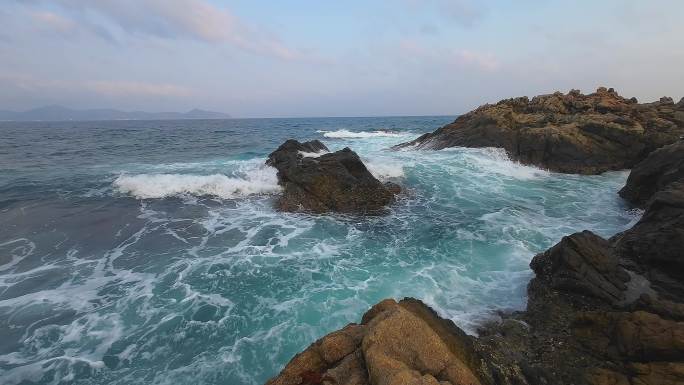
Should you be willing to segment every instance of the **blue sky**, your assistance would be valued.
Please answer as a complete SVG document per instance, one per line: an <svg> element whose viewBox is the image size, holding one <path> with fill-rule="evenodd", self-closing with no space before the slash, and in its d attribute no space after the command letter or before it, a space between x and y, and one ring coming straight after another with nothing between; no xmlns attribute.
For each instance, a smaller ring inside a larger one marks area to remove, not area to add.
<svg viewBox="0 0 684 385"><path fill-rule="evenodd" d="M197 107L230 113L242 117L299 116L454 115L502 98L578 88L587 93L602 85L616 88L621 94L648 102L665 95L678 99L684 96L684 0L635 1L627 0L582 1L524 0L513 1L429 0L304 1L214 0L3 0L0 13L0 109L22 110L50 103L77 108L107 107L155 111L186 110Z"/></svg>

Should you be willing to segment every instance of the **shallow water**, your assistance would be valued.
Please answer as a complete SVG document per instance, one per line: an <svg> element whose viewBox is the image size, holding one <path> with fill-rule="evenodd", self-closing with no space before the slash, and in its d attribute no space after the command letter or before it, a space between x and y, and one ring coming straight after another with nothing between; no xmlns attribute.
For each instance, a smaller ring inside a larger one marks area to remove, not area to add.
<svg viewBox="0 0 684 385"><path fill-rule="evenodd" d="M626 179L626 171L595 176L560 175L513 163L495 149L452 149L440 151L386 151L389 146L415 138L452 120L448 117L382 118L258 119L218 121L35 123L0 123L0 382L7 384L260 384L273 375L295 354L317 338L359 318L369 306L386 297L417 296L472 333L475 323L498 309L522 309L525 304L525 287L532 274L527 265L533 256L557 242L564 235L587 228L607 237L630 226L638 218L616 194ZM386 216L365 218L333 215L284 214L271 209L278 190L274 170L262 165L266 155L288 137L321 140L333 150L348 146L357 151L378 178L400 182L408 190Z"/></svg>

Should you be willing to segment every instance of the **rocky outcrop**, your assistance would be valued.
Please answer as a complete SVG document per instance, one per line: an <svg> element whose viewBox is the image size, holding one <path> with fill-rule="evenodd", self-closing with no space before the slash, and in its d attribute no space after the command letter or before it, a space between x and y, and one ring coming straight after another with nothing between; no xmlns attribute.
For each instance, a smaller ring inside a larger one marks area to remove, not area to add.
<svg viewBox="0 0 684 385"><path fill-rule="evenodd" d="M363 315L361 324L351 324L320 339L290 361L279 375L268 381L266 385L289 385L312 384L335 385L510 385L519 384L523 375L520 369L502 371L493 360L485 360L486 355L479 353L485 349L475 338L467 335L451 322L440 317L430 308L418 300L407 298L399 302L390 299L379 302Z"/></svg>
<svg viewBox="0 0 684 385"><path fill-rule="evenodd" d="M634 204L639 206L643 206L654 196L656 192L663 190L673 183L684 179L684 139L672 144L661 148L648 155L648 157L634 167L631 171L626 184L619 192L620 196Z"/></svg>
<svg viewBox="0 0 684 385"><path fill-rule="evenodd" d="M377 212L392 202L395 196L400 190L399 186L391 183L381 183L370 173L357 154L348 148L332 153L319 140L302 143L295 140L288 140L270 155L266 163L278 170L278 180L284 191L278 202L278 208L284 211L307 211L319 213L326 212L357 213L363 214Z"/></svg>
<svg viewBox="0 0 684 385"><path fill-rule="evenodd" d="M625 299L626 282L630 280L629 274L618 264L618 257L614 254L609 242L589 231L585 231L565 237L556 245L545 252L534 257L530 265L539 280L545 280L549 286L555 289L570 291L599 298L610 303L619 302Z"/></svg>
<svg viewBox="0 0 684 385"><path fill-rule="evenodd" d="M575 89L566 94L557 93L532 98L522 97L504 100L494 104L487 104L459 117L453 123L394 148L439 149L450 147L503 147L513 160L560 172L569 173L598 174L605 171L630 168L648 155L653 150L676 141L684 134L684 100L676 104L668 97L654 103L640 104L634 98L627 99L620 96L612 89L600 88L594 93L585 96Z"/></svg>
<svg viewBox="0 0 684 385"><path fill-rule="evenodd" d="M534 257L530 265L536 275L528 285L528 302L525 311L506 314L482 326L477 337L469 336L450 321L443 319L421 302L413 299L381 301L363 316L361 325L352 324L321 339L291 361L268 385L333 384L359 385L448 384L509 385L682 385L684 381L684 182L673 158L677 144L660 150L635 168L626 188L635 203L646 201L644 216L634 227L607 240L588 231L567 235L556 245Z"/></svg>
<svg viewBox="0 0 684 385"><path fill-rule="evenodd" d="M665 292L684 299L684 290L680 287L684 279L684 179L667 185L662 191L656 192L647 204L644 214L638 223L628 230L618 235L614 238L617 250L625 258L635 262L640 270L644 272L652 283L662 286Z"/></svg>

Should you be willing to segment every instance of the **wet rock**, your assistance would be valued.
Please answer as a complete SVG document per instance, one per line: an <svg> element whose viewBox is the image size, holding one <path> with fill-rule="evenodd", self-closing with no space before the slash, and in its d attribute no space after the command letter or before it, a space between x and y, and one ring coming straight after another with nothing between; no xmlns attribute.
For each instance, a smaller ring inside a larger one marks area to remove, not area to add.
<svg viewBox="0 0 684 385"><path fill-rule="evenodd" d="M565 236L559 243L545 252L534 257L530 265L536 274L537 279L546 280L552 288L600 298L608 302L618 302L625 298L624 292L627 288L625 282L629 281L629 275L618 263L618 258L613 252L608 241L588 231Z"/></svg>
<svg viewBox="0 0 684 385"><path fill-rule="evenodd" d="M637 104L635 100L622 98L614 90L601 87L594 93L585 96L574 89L567 94L557 93L530 98L524 97L504 100L492 105L488 104L461 116L452 123L411 142L400 145L394 148L440 149L457 146L466 147L503 147L512 159L555 171L569 173L597 174L609 170L630 168L659 147L676 142L684 132L684 105L670 103L671 99L647 104Z"/></svg>
<svg viewBox="0 0 684 385"><path fill-rule="evenodd" d="M278 169L278 180L284 191L278 202L278 208L284 211L309 211L319 213L327 212L358 213L362 214L378 212L392 202L400 188L394 184L384 184L377 180L368 170L357 154L348 148L332 153L319 141L301 143L295 140L288 140L270 155L266 163Z"/></svg>
<svg viewBox="0 0 684 385"><path fill-rule="evenodd" d="M620 196L637 205L643 206L653 197L656 192L664 190L671 184L678 181L684 181L684 140L682 140L654 151L645 159L637 164L631 171L625 186L619 192Z"/></svg>

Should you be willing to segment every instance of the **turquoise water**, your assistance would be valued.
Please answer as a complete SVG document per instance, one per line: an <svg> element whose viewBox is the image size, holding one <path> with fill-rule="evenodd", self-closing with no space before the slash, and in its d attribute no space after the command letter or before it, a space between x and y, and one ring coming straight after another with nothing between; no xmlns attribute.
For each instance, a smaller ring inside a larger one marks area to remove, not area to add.
<svg viewBox="0 0 684 385"><path fill-rule="evenodd" d="M386 151L391 145L410 140L454 119L447 117L402 118L343 118L154 122L0 123L0 379L6 384L260 384L276 373L292 356L320 336L358 319L369 306L386 297L417 296L472 333L477 322L498 309L523 309L531 258L571 232L589 229L607 237L628 227L638 218L615 193L626 181L626 171L594 176L560 175L513 163L498 149L452 149L434 152ZM278 190L274 170L262 165L267 154L286 138L321 139L333 150L349 146L360 154L376 177L401 183L407 190L386 216L370 218L328 215L285 214L271 209Z"/></svg>

